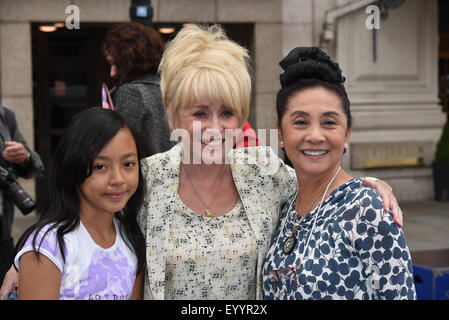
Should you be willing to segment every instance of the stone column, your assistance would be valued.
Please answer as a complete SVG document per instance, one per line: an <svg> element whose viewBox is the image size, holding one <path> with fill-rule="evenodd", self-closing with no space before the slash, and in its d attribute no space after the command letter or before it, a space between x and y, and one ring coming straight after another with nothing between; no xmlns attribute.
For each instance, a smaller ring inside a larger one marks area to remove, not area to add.
<svg viewBox="0 0 449 320"><path fill-rule="evenodd" d="M33 102L32 73L31 26L30 21L65 21L65 8L71 1L49 0L34 1L18 0L1 0L0 5L0 71L0 98L3 105L14 111L20 131L29 145L34 149ZM18 225L28 225L34 222L36 218L35 214L24 217L16 208L16 222L13 227L13 234L15 238L24 231ZM19 179L18 183L35 199L35 190L34 179Z"/></svg>
<svg viewBox="0 0 449 320"><path fill-rule="evenodd" d="M344 167L355 176L375 176L386 180L392 185L399 200L431 200L433 196L432 174L431 165L435 149L435 144L439 137L445 119L438 104L438 60L437 1L407 0L401 7L389 11L388 19L380 22L380 28L377 32L377 61L373 61L373 30L368 30L365 25L367 15L363 9L343 17L338 21L336 44L336 57L347 79L346 86L350 100L354 122L350 153L344 157ZM389 162L394 168L381 167Z"/></svg>
<svg viewBox="0 0 449 320"><path fill-rule="evenodd" d="M314 44L313 34L314 28L314 7L315 5L312 0L282 0L282 57L286 56L291 49L300 46L313 46Z"/></svg>
<svg viewBox="0 0 449 320"><path fill-rule="evenodd" d="M275 108L276 93L279 88L279 78L280 70L278 63L282 56L281 50L282 46L282 35L281 37L282 24L278 23L264 23L260 22L255 24L254 41L254 48L255 73L256 77L254 83L254 97L253 114L256 121L253 125L259 129L267 129L266 143L269 144L268 130L276 128L276 122L277 118Z"/></svg>
<svg viewBox="0 0 449 320"><path fill-rule="evenodd" d="M279 6L279 13L276 11L273 17L279 14L279 19L274 19L271 21L256 21L254 37L255 45L255 72L256 76L255 87L255 98L254 113L256 121L255 126L259 128L267 129L267 133L266 142L270 144L269 129L275 129L277 117L275 107L277 91L280 89L279 76L283 71L277 63L293 48L299 46L309 46L313 45L313 31L312 0L280 0L277 5ZM268 12L273 11L263 8L264 12Z"/></svg>
<svg viewBox="0 0 449 320"><path fill-rule="evenodd" d="M32 85L31 43L31 28L29 22L4 22L0 24L0 37L1 41L0 52L1 86L1 104L14 111L19 128L28 144L33 148L34 144L33 108ZM27 192L34 196L34 180L19 179L19 182Z"/></svg>

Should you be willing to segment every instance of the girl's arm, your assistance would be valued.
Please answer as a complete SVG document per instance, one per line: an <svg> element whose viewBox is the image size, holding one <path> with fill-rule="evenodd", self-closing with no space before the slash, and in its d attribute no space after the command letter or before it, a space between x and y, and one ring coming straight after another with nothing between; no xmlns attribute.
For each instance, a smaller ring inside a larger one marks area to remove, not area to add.
<svg viewBox="0 0 449 320"><path fill-rule="evenodd" d="M31 251L23 254L20 258L18 294L20 300L57 300L59 296L61 280L61 273L57 266L48 258L41 254L36 255L36 253Z"/></svg>
<svg viewBox="0 0 449 320"><path fill-rule="evenodd" d="M143 288L144 274L144 270L142 270L137 276L135 281L133 291L130 300L142 300L143 294Z"/></svg>

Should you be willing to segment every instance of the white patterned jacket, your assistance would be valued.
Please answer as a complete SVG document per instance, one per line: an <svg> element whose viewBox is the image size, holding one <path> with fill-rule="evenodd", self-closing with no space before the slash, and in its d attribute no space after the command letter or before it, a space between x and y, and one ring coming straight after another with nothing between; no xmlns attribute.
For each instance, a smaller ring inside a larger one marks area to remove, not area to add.
<svg viewBox="0 0 449 320"><path fill-rule="evenodd" d="M294 170L281 161L270 147L254 147L229 151L227 160L230 164L235 185L248 218L258 246L256 298L262 300L262 266L277 226L280 207L297 189L297 183ZM146 182L146 194L143 206L139 214L140 225L146 241L146 257L147 269L144 288L144 299L164 299L165 285L166 251L174 204L178 190L180 165L182 156L182 144L178 144L167 152L154 155L141 161L143 176Z"/></svg>

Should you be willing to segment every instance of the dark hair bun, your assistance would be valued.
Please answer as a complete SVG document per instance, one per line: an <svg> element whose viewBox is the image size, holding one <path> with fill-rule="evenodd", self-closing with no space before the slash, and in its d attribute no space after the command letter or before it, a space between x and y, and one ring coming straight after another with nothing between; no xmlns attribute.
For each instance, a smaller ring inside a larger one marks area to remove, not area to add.
<svg viewBox="0 0 449 320"><path fill-rule="evenodd" d="M339 67L338 63L333 62L327 54L318 47L297 47L289 52L289 53L279 64L285 72L280 75L280 80L282 88L288 87L289 86L300 80L309 79L315 79L336 84L342 84L345 80Z"/></svg>

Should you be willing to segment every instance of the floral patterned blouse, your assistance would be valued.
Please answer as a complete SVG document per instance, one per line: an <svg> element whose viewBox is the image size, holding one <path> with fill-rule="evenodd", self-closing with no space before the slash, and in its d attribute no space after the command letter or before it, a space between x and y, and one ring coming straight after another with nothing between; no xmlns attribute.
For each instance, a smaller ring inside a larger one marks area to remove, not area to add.
<svg viewBox="0 0 449 320"><path fill-rule="evenodd" d="M199 215L187 207L178 196L178 205L175 209L168 240L166 266L165 299L187 299L204 300L229 299L233 300L246 299L255 299L257 248L256 240L244 210L240 199L231 211L222 216L210 218Z"/></svg>
<svg viewBox="0 0 449 320"><path fill-rule="evenodd" d="M305 218L296 230L297 242L292 253L286 255L283 251L283 244L292 231L295 212L296 193L282 206L279 225L272 245L265 260L263 272L264 292L264 299L416 299L412 270L412 262L403 232L393 221L390 213L384 212L381 198L372 188L362 186L360 179L353 179L334 190L323 203L320 212L318 212L319 204ZM308 248L304 248L312 228L313 222L317 214L316 224L309 242Z"/></svg>
<svg viewBox="0 0 449 320"><path fill-rule="evenodd" d="M210 299L262 299L262 266L276 229L281 205L298 189L294 170L283 163L270 147L255 147L232 150L227 155L227 161L230 165L234 182L239 196L237 207L222 217L210 218L199 216L183 205L178 194L179 184L179 172L182 155L182 144L178 144L170 150L141 160L142 172L146 186L145 199L139 215L139 222L146 241L146 269L144 287L144 299L202 299L206 296ZM203 290L205 284L212 285L214 289ZM198 259L193 263L193 253ZM198 249L194 245L202 244Z"/></svg>

